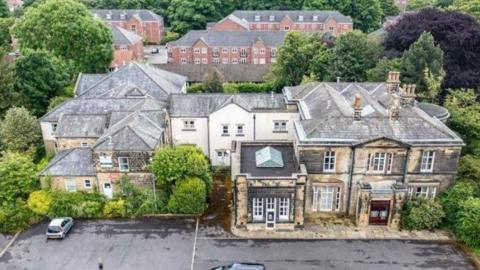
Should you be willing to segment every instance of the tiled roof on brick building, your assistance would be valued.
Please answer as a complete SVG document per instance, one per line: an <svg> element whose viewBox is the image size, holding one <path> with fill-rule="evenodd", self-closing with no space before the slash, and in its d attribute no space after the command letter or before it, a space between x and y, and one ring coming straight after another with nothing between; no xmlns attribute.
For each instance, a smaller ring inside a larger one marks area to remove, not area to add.
<svg viewBox="0 0 480 270"><path fill-rule="evenodd" d="M196 30L192 30L179 39L168 44L174 46L193 46L197 41L201 40L210 46L250 46L256 42L260 38L266 46L271 46L276 47L280 46L283 42L287 33L283 31L277 31L273 32L265 31L257 31L259 32L249 31L234 32L228 31L216 31Z"/></svg>

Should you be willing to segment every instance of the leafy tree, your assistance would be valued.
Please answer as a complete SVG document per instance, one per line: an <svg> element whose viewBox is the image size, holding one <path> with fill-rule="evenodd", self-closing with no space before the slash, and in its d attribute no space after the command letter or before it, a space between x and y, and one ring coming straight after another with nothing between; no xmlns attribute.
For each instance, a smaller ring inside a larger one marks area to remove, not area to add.
<svg viewBox="0 0 480 270"><path fill-rule="evenodd" d="M2 50L6 51L10 51L11 47L11 41L10 29L13 25L14 23L14 19L12 18L0 18L0 51Z"/></svg>
<svg viewBox="0 0 480 270"><path fill-rule="evenodd" d="M460 11L476 17L478 21L479 19L480 21L480 1L476 0L453 0L450 9L454 10L458 10Z"/></svg>
<svg viewBox="0 0 480 270"><path fill-rule="evenodd" d="M221 18L219 10L220 4L221 6L220 0L171 0L167 13L169 18L172 29L171 30L180 34L184 34L192 29L204 29L207 22L217 20Z"/></svg>
<svg viewBox="0 0 480 270"><path fill-rule="evenodd" d="M365 81L367 78L367 71L375 66L382 53L381 46L377 44L372 40L369 39L367 35L357 31L353 31L340 36L337 40L332 52L332 62L331 66L333 69L334 76L339 77L344 81Z"/></svg>
<svg viewBox="0 0 480 270"><path fill-rule="evenodd" d="M99 19L94 18L84 5L72 0L48 0L36 7L28 8L25 13L14 26L13 32L23 50L28 48L33 49L44 49L50 51L56 56L60 57L67 61L72 61L77 70L83 72L103 72L107 70L110 65L113 58L113 39L110 29Z"/></svg>
<svg viewBox="0 0 480 270"><path fill-rule="evenodd" d="M431 70L427 67L424 71L425 90L424 93L419 93L420 98L427 99L427 100L432 103L438 103L437 100L438 96L441 91L441 85L445 76L445 73L442 67L439 74L433 74Z"/></svg>
<svg viewBox="0 0 480 270"><path fill-rule="evenodd" d="M0 18L5 18L10 16L10 12L9 7L6 0L0 0Z"/></svg>
<svg viewBox="0 0 480 270"><path fill-rule="evenodd" d="M13 87L13 71L12 64L6 62L3 58L2 54L0 52L0 117L2 117L7 109L11 106L12 102L11 97L12 99Z"/></svg>
<svg viewBox="0 0 480 270"><path fill-rule="evenodd" d="M464 241L469 245L475 247L480 247L480 198L470 198L461 203L461 210L459 214L458 220L455 227L455 231L459 238Z"/></svg>
<svg viewBox="0 0 480 270"><path fill-rule="evenodd" d="M458 172L458 177L461 179L471 180L475 182L480 186L480 157L473 155L468 154L463 156L462 156L459 163Z"/></svg>
<svg viewBox="0 0 480 270"><path fill-rule="evenodd" d="M172 195L169 200L168 204L168 208L172 213L183 214L202 214L205 208L206 196L206 187L204 182L198 178L194 177L190 177L177 183Z"/></svg>
<svg viewBox="0 0 480 270"><path fill-rule="evenodd" d="M421 198L417 198L406 202L402 214L402 218L401 223L402 227L411 230L422 230L427 229L432 230L440 226L445 215L441 204L433 200Z"/></svg>
<svg viewBox="0 0 480 270"><path fill-rule="evenodd" d="M419 94L424 94L428 92L427 84L425 76L431 73L431 77L437 78L442 77L444 73L443 68L443 53L439 46L435 45L433 36L430 33L424 32L417 41L412 44L407 51L405 51L402 57L401 63L402 81L408 83L416 83ZM428 73L426 75L425 73L426 68Z"/></svg>
<svg viewBox="0 0 480 270"><path fill-rule="evenodd" d="M400 62L401 64L400 58L397 58L389 59L385 57L381 59L380 59L374 68L371 69L367 71L367 79L368 81L377 82L383 82L387 80L389 70L390 71L399 71L400 69Z"/></svg>
<svg viewBox="0 0 480 270"><path fill-rule="evenodd" d="M203 90L206 92L213 93L219 92L219 93L223 92L223 86L224 80L223 75L218 72L217 70L213 70L212 72L208 73L206 73L204 77L202 82L203 86Z"/></svg>
<svg viewBox="0 0 480 270"><path fill-rule="evenodd" d="M11 152L4 152L3 156L0 159L0 201L14 202L18 199L27 199L29 194L37 188L39 183L36 174L35 165L29 155Z"/></svg>
<svg viewBox="0 0 480 270"><path fill-rule="evenodd" d="M3 201L0 205L0 232L14 233L27 227L30 221L35 215L30 211L25 202L20 199L12 202Z"/></svg>
<svg viewBox="0 0 480 270"><path fill-rule="evenodd" d="M480 76L478 76L478 70L480 70L480 50L478 50L478 44L480 44L480 24L472 17L458 12L446 11L446 12L435 9L427 8L414 13L404 14L398 22L387 29L388 33L385 42L386 49L399 54L406 50L425 32L431 33L435 40L442 50L444 54L444 63L443 68L447 72L443 83L441 96L444 97L447 93L446 89L471 88L477 89L480 84Z"/></svg>
<svg viewBox="0 0 480 270"><path fill-rule="evenodd" d="M387 16L395 16L399 14L399 8L395 4L393 0L380 0L380 4L382 11L382 15L383 13L382 19L383 19Z"/></svg>
<svg viewBox="0 0 480 270"><path fill-rule="evenodd" d="M47 107L47 112L49 112L53 110L54 108L63 103L72 99L71 97L65 96L57 96L52 98L51 98L49 102L48 109Z"/></svg>
<svg viewBox="0 0 480 270"><path fill-rule="evenodd" d="M49 210L53 200L53 196L51 192L46 190L38 190L40 191L35 191L31 193L30 194L27 203L28 207L35 213L42 216L47 214Z"/></svg>
<svg viewBox="0 0 480 270"><path fill-rule="evenodd" d="M197 177L205 182L207 190L210 190L211 182L210 165L208 160L201 150L194 146L186 146L166 147L161 149L156 152L152 162L150 168L156 179L157 185L165 191L170 196L172 189L176 182L191 176Z"/></svg>
<svg viewBox="0 0 480 270"><path fill-rule="evenodd" d="M176 40L180 38L180 34L179 34L175 32L167 31L169 32L166 32L162 41L164 43L168 43Z"/></svg>
<svg viewBox="0 0 480 270"><path fill-rule="evenodd" d="M7 111L3 120L0 124L0 146L2 150L21 152L32 152L32 153L40 147L42 142L41 131L38 120L33 116L23 107L12 107Z"/></svg>
<svg viewBox="0 0 480 270"><path fill-rule="evenodd" d="M125 201L121 199L117 199L119 200L113 200L107 201L103 210L103 215L108 218L124 217L126 216L125 209Z"/></svg>
<svg viewBox="0 0 480 270"><path fill-rule="evenodd" d="M440 201L442 205L445 212L445 223L450 226L454 226L458 219L461 208L462 203L469 198L473 198L476 194L475 188L471 183L465 182L457 182L454 186L450 187L447 191L443 192L440 197Z"/></svg>
<svg viewBox="0 0 480 270"><path fill-rule="evenodd" d="M49 104L50 99L62 93L67 85L69 84L71 75L69 74L67 66L62 60L45 51L31 51L27 50L25 54L18 58L15 65L15 73L14 90L18 95L17 104L29 108L35 115L40 116L44 114Z"/></svg>
<svg viewBox="0 0 480 270"><path fill-rule="evenodd" d="M427 7L435 7L437 3L437 0L409 0L407 5L407 9L410 10L416 10L421 9Z"/></svg>

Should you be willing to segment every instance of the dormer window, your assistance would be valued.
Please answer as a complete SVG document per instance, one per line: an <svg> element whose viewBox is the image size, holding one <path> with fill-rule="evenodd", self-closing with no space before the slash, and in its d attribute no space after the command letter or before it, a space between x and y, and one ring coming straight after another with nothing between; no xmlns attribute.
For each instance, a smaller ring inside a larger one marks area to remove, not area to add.
<svg viewBox="0 0 480 270"><path fill-rule="evenodd" d="M125 20L126 16L125 12L124 14L123 12L121 15L120 13L120 18L121 20Z"/></svg>
<svg viewBox="0 0 480 270"><path fill-rule="evenodd" d="M105 168L111 168L112 166L112 157L110 156L105 155L101 155L99 158L100 163L100 167Z"/></svg>
<svg viewBox="0 0 480 270"><path fill-rule="evenodd" d="M259 15L255 15L255 20L256 22L260 21L260 16Z"/></svg>
<svg viewBox="0 0 480 270"><path fill-rule="evenodd" d="M298 16L298 21L303 22L304 17L301 15Z"/></svg>
<svg viewBox="0 0 480 270"><path fill-rule="evenodd" d="M275 16L274 15L270 15L269 17L269 21L274 21L275 20Z"/></svg>
<svg viewBox="0 0 480 270"><path fill-rule="evenodd" d="M313 16L313 21L316 21L314 22L318 21L318 16L316 15Z"/></svg>
<svg viewBox="0 0 480 270"><path fill-rule="evenodd" d="M106 15L106 19L110 20L112 18L110 13L107 13Z"/></svg>

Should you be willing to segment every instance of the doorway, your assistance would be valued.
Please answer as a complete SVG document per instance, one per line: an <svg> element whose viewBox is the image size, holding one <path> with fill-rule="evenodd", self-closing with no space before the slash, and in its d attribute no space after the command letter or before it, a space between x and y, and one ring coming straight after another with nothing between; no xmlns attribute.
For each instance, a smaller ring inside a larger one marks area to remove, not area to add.
<svg viewBox="0 0 480 270"><path fill-rule="evenodd" d="M112 184L109 182L105 182L103 185L103 192L106 197L110 199L113 197Z"/></svg>
<svg viewBox="0 0 480 270"><path fill-rule="evenodd" d="M276 218L276 198L266 198L266 228L269 229L273 229L275 228Z"/></svg>
<svg viewBox="0 0 480 270"><path fill-rule="evenodd" d="M389 199L385 201L371 201L370 206L369 226L370 225L388 225L390 203Z"/></svg>

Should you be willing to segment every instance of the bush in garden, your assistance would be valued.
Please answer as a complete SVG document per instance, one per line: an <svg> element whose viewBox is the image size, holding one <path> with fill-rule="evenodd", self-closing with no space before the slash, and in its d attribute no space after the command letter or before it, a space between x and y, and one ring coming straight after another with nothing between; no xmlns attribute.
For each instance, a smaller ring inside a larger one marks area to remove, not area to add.
<svg viewBox="0 0 480 270"><path fill-rule="evenodd" d="M445 214L445 223L450 226L453 226L457 222L460 209L463 202L468 199L474 197L475 193L474 185L468 182L457 182L456 184L445 191L440 197L440 201L443 207Z"/></svg>
<svg viewBox="0 0 480 270"><path fill-rule="evenodd" d="M206 193L206 186L203 181L196 177L191 177L184 180L178 182L169 200L168 204L168 208L172 213L183 214L200 214L204 211L205 207Z"/></svg>
<svg viewBox="0 0 480 270"><path fill-rule="evenodd" d="M459 238L464 241L469 245L475 247L480 247L480 198L470 198L461 203L461 209L458 215L458 219L455 228L456 233Z"/></svg>
<svg viewBox="0 0 480 270"><path fill-rule="evenodd" d="M77 210L76 217L87 218L96 218L101 217L103 209L103 203L98 201L84 201L82 202L81 202L79 207Z"/></svg>
<svg viewBox="0 0 480 270"><path fill-rule="evenodd" d="M39 215L45 215L47 214L49 210L53 200L53 196L51 192L44 190L38 190L40 191L35 191L30 194L28 199L27 204L30 210Z"/></svg>
<svg viewBox="0 0 480 270"><path fill-rule="evenodd" d="M194 83L190 85L189 85L187 89L187 92L190 93L200 93L204 92L204 87L202 83Z"/></svg>
<svg viewBox="0 0 480 270"><path fill-rule="evenodd" d="M111 200L106 203L104 207L103 212L104 217L110 218L123 217L126 215L125 210L125 201L121 199L117 199L119 200Z"/></svg>
<svg viewBox="0 0 480 270"><path fill-rule="evenodd" d="M55 192L53 196L53 200L47 215L52 218L55 217L61 217L68 216L82 218L86 218L97 217L101 215L104 203L105 203L105 198L102 194L95 192L94 193L76 192L71 193L67 192Z"/></svg>
<svg viewBox="0 0 480 270"><path fill-rule="evenodd" d="M14 202L4 202L0 207L0 232L14 233L25 228L29 225L30 220L35 217L35 214L27 207L26 203L21 200L18 200Z"/></svg>
<svg viewBox="0 0 480 270"><path fill-rule="evenodd" d="M416 198L406 202L404 206L404 210L402 212L402 219L401 223L402 227L411 230L420 230L427 229L432 230L440 225L445 215L441 204L433 200L421 198Z"/></svg>
<svg viewBox="0 0 480 270"><path fill-rule="evenodd" d="M50 208L47 214L50 218L61 217L74 216L74 208L77 204L77 202L73 200L76 198L75 193L59 192L55 192L54 194L53 192L53 200L50 206Z"/></svg>

